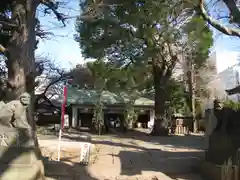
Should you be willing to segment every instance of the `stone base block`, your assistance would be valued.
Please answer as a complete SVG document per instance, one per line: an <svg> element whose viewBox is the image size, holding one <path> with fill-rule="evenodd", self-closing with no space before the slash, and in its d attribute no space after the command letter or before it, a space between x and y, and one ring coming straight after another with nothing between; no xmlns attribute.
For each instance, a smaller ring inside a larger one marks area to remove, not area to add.
<svg viewBox="0 0 240 180"><path fill-rule="evenodd" d="M234 166L234 165L226 167L226 165L216 165L210 162L205 161L201 161L203 162L200 162L197 168L198 173L204 178L207 180L239 180L240 178L240 167L238 166Z"/></svg>
<svg viewBox="0 0 240 180"><path fill-rule="evenodd" d="M42 161L39 160L34 163L27 165L16 165L0 164L0 172L4 172L2 173L4 174L0 173L1 175L0 180L45 180L44 171L44 167Z"/></svg>
<svg viewBox="0 0 240 180"><path fill-rule="evenodd" d="M40 151L37 145L37 141L35 132L30 129L20 128L9 128L0 126L0 180L45 180L44 173L44 167L42 162L40 159Z"/></svg>

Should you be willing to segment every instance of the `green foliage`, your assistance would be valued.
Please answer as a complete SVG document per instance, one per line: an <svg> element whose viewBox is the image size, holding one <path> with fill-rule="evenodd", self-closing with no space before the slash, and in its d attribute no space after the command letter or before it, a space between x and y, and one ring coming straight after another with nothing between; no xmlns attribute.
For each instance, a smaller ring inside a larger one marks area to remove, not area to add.
<svg viewBox="0 0 240 180"><path fill-rule="evenodd" d="M93 89L104 90L110 91L116 93L123 93L127 94L131 97L137 98L146 88L146 85L150 84L151 87L152 79L149 73L148 69L139 66L133 65L129 65L128 67L124 67L120 68L114 64L110 62L106 62L102 60L95 60L97 61L87 63L86 65L80 67L80 66L71 70L70 75L73 76L73 83L77 85L81 88Z"/></svg>
<svg viewBox="0 0 240 180"><path fill-rule="evenodd" d="M155 56L155 52L162 48L158 44L166 40L170 42L175 40L181 38L180 33L181 26L178 22L182 21L183 16L191 15L194 7L190 8L189 4L179 0L170 2L166 1L147 0L149 1L128 0L120 3L120 5L112 6L106 6L95 21L77 21L76 28L77 32L76 39L80 44L82 53L85 57L97 58L104 57L117 63L121 64L137 62L148 60L145 58L153 57ZM156 38L158 35L162 36L163 40ZM159 24L161 28L157 28Z"/></svg>
<svg viewBox="0 0 240 180"><path fill-rule="evenodd" d="M105 86L110 74L111 70L111 68L109 64L104 62L102 59L101 59L93 62L87 63L87 67L90 71L92 75L94 78L94 88L101 91L105 89Z"/></svg>
<svg viewBox="0 0 240 180"><path fill-rule="evenodd" d="M208 94L208 90L207 90L206 86L208 82L208 78L206 75L208 71L212 69L211 65L207 60L209 56L210 49L213 44L213 35L206 22L202 18L195 14L188 23L187 23L183 29L187 40L184 41L185 46L185 50L183 54L184 55L185 65L184 73L186 77L185 79L187 86L187 93L186 100L189 110L192 110L193 106L192 104L193 100L192 98L194 97L195 103L195 116L202 116L202 103L201 99L205 98Z"/></svg>
<svg viewBox="0 0 240 180"><path fill-rule="evenodd" d="M226 107L230 108L236 111L240 109L240 102L235 102L231 100L227 100L223 102L223 106Z"/></svg>
<svg viewBox="0 0 240 180"><path fill-rule="evenodd" d="M138 114L134 107L133 103L130 103L126 105L124 113L124 121L125 127L128 127L131 123L132 125L137 121L138 115Z"/></svg>
<svg viewBox="0 0 240 180"><path fill-rule="evenodd" d="M28 7L25 3L33 3L28 5L32 8L35 7L36 9L31 9L32 12L37 11L37 8L37 7L41 6L41 9L45 11L43 12L46 14L54 14L58 20L62 22L65 26L65 22L66 18L63 14L58 11L59 5L59 1L55 1L51 0L35 2L33 1L26 2L28 1L3 0L1 0L0 9L0 44L5 47L7 47L9 41L12 36L13 32L17 29L20 30L19 31L23 29L18 29L18 28L22 27L21 21L23 21L18 18L26 19L30 19L29 20L33 17L19 17L23 15L20 15L18 11L18 13L13 13L13 11L18 10L18 6L19 4L21 8L26 8ZM27 28L32 28L29 26L33 25L36 32L36 36L40 38L46 38L46 36L52 33L46 32L44 31L41 26L38 17L35 18L37 18L35 23L35 21L29 21L26 23L30 23ZM22 11L24 15L24 9L22 9L21 12L22 14ZM28 16L28 14L25 15Z"/></svg>
<svg viewBox="0 0 240 180"><path fill-rule="evenodd" d="M196 15L185 25L184 30L185 34L186 32L187 38L186 45L188 49L187 54L187 58L189 58L194 64L196 69L200 69L206 65L206 61L209 55L210 49L212 47L213 43L213 34L207 24L200 16Z"/></svg>
<svg viewBox="0 0 240 180"><path fill-rule="evenodd" d="M104 7L102 11L98 12L98 17L93 21L77 21L76 26L77 33L76 38L80 45L84 57L91 58L104 58L121 69L115 71L115 77L108 81L109 87L115 87L115 91L122 91L127 93L133 99L138 96L147 94L151 96L157 94L162 93L162 90L156 89L157 86L163 88L167 95L171 105L177 111L181 111L186 104L184 83L173 83L171 79L172 72L178 60L176 55L182 52L187 52L186 56L196 59L196 66L203 66L209 51L211 44L211 33L202 20L196 16L191 18L194 13L194 7L192 3L179 0L173 1L160 1L152 0L144 1L131 0L127 1L123 1L118 5ZM190 47L188 51L184 50L185 46ZM161 85L155 85L161 80ZM86 4L82 4L83 6L87 9ZM158 103L158 109L161 108ZM159 70L154 72L153 69ZM156 92L152 93L155 88ZM177 49L181 49L179 53Z"/></svg>
<svg viewBox="0 0 240 180"><path fill-rule="evenodd" d="M93 126L100 136L103 132L104 123L104 119L103 104L101 102L101 97L99 97L99 101L95 104L94 108L93 117Z"/></svg>
<svg viewBox="0 0 240 180"><path fill-rule="evenodd" d="M82 83L83 80L80 73L90 76L86 82L87 83L90 82L90 84L87 84L86 87L91 89L95 89L99 94L98 103L95 104L94 113L93 124L96 131L100 134L102 133L102 128L104 125L104 119L102 110L104 105L101 102L101 95L104 90L111 91L118 94L125 94L129 102L125 108L125 115L126 119L125 126L130 122L134 123L137 119L137 113L134 108L134 104L135 100L141 96L142 92L145 88L145 82L146 82L142 76L146 73L146 69L142 69L137 66L130 65L130 66L123 68L117 68L114 64L107 62L102 61L104 60L95 60L97 61L87 63L84 71L82 67L74 70L72 70L74 76L73 77L74 81L79 83L82 87L85 82ZM80 81L76 79L81 78Z"/></svg>
<svg viewBox="0 0 240 180"><path fill-rule="evenodd" d="M178 80L172 78L169 82L167 87L167 91L169 96L168 98L170 103L170 107L177 113L181 113L185 112L184 105L185 107L186 101L185 97L186 95L184 83Z"/></svg>
<svg viewBox="0 0 240 180"><path fill-rule="evenodd" d="M94 81L93 82L93 88L97 91L98 95L98 99L96 104L94 105L93 124L93 125L100 136L103 132L104 128L104 115L103 108L104 106L101 101L102 93L106 88L106 84L109 79L110 77L111 79L111 67L109 63L105 63L102 59L96 61L87 63L87 67L90 71Z"/></svg>

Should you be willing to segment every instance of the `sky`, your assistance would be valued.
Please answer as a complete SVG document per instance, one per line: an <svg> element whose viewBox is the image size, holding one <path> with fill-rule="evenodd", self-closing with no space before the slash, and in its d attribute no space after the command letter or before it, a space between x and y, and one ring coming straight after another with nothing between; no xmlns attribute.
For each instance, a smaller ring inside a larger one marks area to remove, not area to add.
<svg viewBox="0 0 240 180"><path fill-rule="evenodd" d="M216 52L217 65L217 69L219 73L227 68L239 63L240 57L240 39L238 38L232 38L228 36L224 35L222 35L217 38L216 38L214 43L213 52Z"/></svg>
<svg viewBox="0 0 240 180"><path fill-rule="evenodd" d="M82 64L87 61L81 56L81 51L78 43L74 39L73 37L75 33L75 17L80 14L79 5L79 0L66 0L68 3L65 7L58 10L62 12L67 15L73 18L66 21L66 27L62 27L62 24L55 19L53 15L44 15L40 6L37 14L44 30L47 30L55 34L54 36L50 36L50 39L41 40L39 44L36 52L36 56L46 57L55 62L59 64L62 68L70 69L75 67L78 64ZM214 44L212 51L216 51L217 55L217 63L220 71L235 64L236 64L238 57L240 57L240 38L232 37L227 36L220 33L215 30L214 35L215 39Z"/></svg>
<svg viewBox="0 0 240 180"><path fill-rule="evenodd" d="M55 62L64 68L69 69L75 67L77 64L84 63L84 59L81 55L79 44L75 41L73 37L75 33L75 24L76 16L80 15L79 4L79 0L68 0L68 4L64 8L60 8L59 11L73 18L66 20L66 27L63 27L62 23L57 21L54 15L44 15L40 6L37 14L40 20L43 29L54 33L54 36L50 36L49 39L40 40L37 51L36 52L36 56L46 57Z"/></svg>

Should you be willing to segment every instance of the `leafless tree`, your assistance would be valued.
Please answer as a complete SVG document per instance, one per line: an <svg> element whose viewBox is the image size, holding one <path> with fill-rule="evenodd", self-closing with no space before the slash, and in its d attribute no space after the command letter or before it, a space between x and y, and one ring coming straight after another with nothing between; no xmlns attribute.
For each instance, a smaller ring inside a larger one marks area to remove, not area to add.
<svg viewBox="0 0 240 180"><path fill-rule="evenodd" d="M240 1L238 0L216 0L214 3L212 0L207 4L211 4L211 6L215 6L218 4L216 3L221 3L222 7L222 9L226 9L225 12L229 11L227 12L230 12L226 15L218 17L215 18L215 17L208 13L206 5L206 1L202 0L199 0L199 8L201 13L203 17L208 23L221 32L227 35L233 36L240 37L240 8L239 10L240 5ZM229 25L224 24L220 19L223 19L228 20L229 24Z"/></svg>
<svg viewBox="0 0 240 180"><path fill-rule="evenodd" d="M35 103L38 104L40 104L44 102L44 101L39 102L39 100L44 99L50 103L51 105L55 106L55 105L51 103L51 99L55 98L53 97L59 97L62 92L62 88L63 80L69 73L58 67L57 67L56 63L46 58L42 58L37 61L38 66L39 66L44 69L43 70L42 74L36 78L35 83L35 91L36 99Z"/></svg>

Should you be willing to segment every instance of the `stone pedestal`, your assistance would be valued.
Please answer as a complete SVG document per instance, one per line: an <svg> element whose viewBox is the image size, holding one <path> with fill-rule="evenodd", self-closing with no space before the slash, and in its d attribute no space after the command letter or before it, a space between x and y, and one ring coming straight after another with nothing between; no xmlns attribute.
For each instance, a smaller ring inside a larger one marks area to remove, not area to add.
<svg viewBox="0 0 240 180"><path fill-rule="evenodd" d="M199 167L201 174L209 179L214 180L239 180L240 174L239 175L240 161L240 155L239 151L240 147L240 123L239 119L240 115L240 111L227 106L217 100L215 100L213 104L213 110L207 110L206 115L209 120L207 124L206 135L208 142L206 153L205 161Z"/></svg>
<svg viewBox="0 0 240 180"><path fill-rule="evenodd" d="M44 180L44 168L39 156L40 156L39 151L36 147L37 147L37 140L34 133L30 129L18 128L14 128L0 127L0 179L7 180L17 179L18 180Z"/></svg>
<svg viewBox="0 0 240 180"><path fill-rule="evenodd" d="M213 163L205 161L203 161L199 163L198 170L203 178L207 180L239 180L240 178L239 167L237 166L232 165L227 167L223 165L217 165Z"/></svg>
<svg viewBox="0 0 240 180"><path fill-rule="evenodd" d="M213 131L213 132L209 137L209 143L208 148L206 151L205 161L201 162L199 166L199 170L202 175L207 179L212 180L239 180L240 176L239 170L240 166L240 158L238 150L238 148L240 144L240 140L239 136L235 135L228 134L220 131Z"/></svg>
<svg viewBox="0 0 240 180"><path fill-rule="evenodd" d="M208 149L209 142L209 138L215 128L216 128L217 120L213 112L213 109L206 109L205 112L205 119L206 123L205 134L205 149Z"/></svg>
<svg viewBox="0 0 240 180"><path fill-rule="evenodd" d="M211 136L210 134L209 141L208 149L206 151L206 161L208 161L218 165L222 165L228 163L230 160L232 164L237 165L240 163L238 162L237 161L238 157L238 152L236 147L234 144L232 137L225 133L215 132L213 132Z"/></svg>

